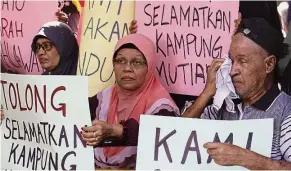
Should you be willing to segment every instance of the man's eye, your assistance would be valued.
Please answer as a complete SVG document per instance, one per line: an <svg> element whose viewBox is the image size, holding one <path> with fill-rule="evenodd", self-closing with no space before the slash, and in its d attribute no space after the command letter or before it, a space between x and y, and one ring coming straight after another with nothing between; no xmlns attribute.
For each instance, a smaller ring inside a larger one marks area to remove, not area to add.
<svg viewBox="0 0 291 171"><path fill-rule="evenodd" d="M240 60L241 63L246 63L248 61L244 60Z"/></svg>

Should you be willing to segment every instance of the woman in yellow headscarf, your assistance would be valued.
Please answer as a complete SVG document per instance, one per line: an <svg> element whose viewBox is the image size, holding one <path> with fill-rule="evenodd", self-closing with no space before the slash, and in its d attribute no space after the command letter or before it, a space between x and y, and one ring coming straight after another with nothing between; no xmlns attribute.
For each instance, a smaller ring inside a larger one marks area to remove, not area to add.
<svg viewBox="0 0 291 171"><path fill-rule="evenodd" d="M81 12L83 1L75 0L66 0L59 2L59 5L60 11L56 12L56 16L58 17L58 21L60 21L66 23L70 26L74 33L76 33L78 32L80 16Z"/></svg>

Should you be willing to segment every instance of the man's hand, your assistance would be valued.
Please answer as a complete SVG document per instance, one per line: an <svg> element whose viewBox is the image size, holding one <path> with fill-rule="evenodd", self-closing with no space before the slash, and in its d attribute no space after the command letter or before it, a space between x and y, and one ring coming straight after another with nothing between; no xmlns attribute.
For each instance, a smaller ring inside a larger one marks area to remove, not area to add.
<svg viewBox="0 0 291 171"><path fill-rule="evenodd" d="M203 148L207 148L207 152L217 164L225 166L228 166L235 165L244 167L250 170L291 170L291 163L286 161L276 160L266 157L252 151L250 151L234 145L222 143L206 143Z"/></svg>
<svg viewBox="0 0 291 171"><path fill-rule="evenodd" d="M203 147L207 149L207 152L217 164L225 166L230 166L235 165L242 166L242 163L241 163L247 155L247 150L244 149L240 147L234 145L223 143L207 143L203 145L205 146Z"/></svg>
<svg viewBox="0 0 291 171"><path fill-rule="evenodd" d="M211 64L209 68L208 67L207 75L207 79L205 87L202 93L208 95L206 96L211 96L211 98L215 95L216 91L216 74L218 70L223 63L225 59L214 59Z"/></svg>
<svg viewBox="0 0 291 171"><path fill-rule="evenodd" d="M223 63L225 59L214 59L212 62L211 66L208 68L207 75L207 81L205 87L203 91L196 100L195 103L190 106L182 115L182 117L193 118L200 118L202 113L205 108L207 104L215 94L216 92L216 75L217 71Z"/></svg>

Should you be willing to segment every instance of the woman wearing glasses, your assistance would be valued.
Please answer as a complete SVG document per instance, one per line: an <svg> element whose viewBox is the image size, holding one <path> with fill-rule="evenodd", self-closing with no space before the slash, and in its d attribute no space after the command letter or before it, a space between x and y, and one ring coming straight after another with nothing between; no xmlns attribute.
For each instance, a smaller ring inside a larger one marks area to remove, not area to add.
<svg viewBox="0 0 291 171"><path fill-rule="evenodd" d="M41 66L46 71L41 75L76 75L78 58L79 49L76 38L75 38L74 34L67 24L55 21L57 22L50 22L43 25L37 34L34 38L31 46L33 51L37 57L39 61ZM0 123L4 118L4 113L2 109L2 105L1 104Z"/></svg>
<svg viewBox="0 0 291 171"><path fill-rule="evenodd" d="M155 64L156 56L155 47L152 41L148 38L142 35L136 34L131 34L119 40L116 46L113 58L113 65L116 81L115 85L99 93L90 99L90 107L92 119L92 126L82 128L83 139L90 145L95 146L95 166L98 168L121 168L128 169L135 168L138 135L140 114L152 115L175 116L179 115L178 109L167 91L160 83L155 75Z"/></svg>
<svg viewBox="0 0 291 171"><path fill-rule="evenodd" d="M77 41L73 32L68 25L61 22L53 21L55 22L50 22L43 25L37 34L34 38L31 46L33 51L37 57L39 61L41 66L46 71L42 75L76 75L78 59L79 47Z"/></svg>

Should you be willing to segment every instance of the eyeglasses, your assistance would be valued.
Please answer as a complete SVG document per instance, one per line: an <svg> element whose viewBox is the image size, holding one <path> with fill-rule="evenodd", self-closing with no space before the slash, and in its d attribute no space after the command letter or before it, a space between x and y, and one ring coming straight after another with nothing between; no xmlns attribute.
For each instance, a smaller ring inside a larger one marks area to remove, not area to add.
<svg viewBox="0 0 291 171"><path fill-rule="evenodd" d="M134 60L130 61L123 59L114 59L113 62L116 66L125 67L128 63L129 62L131 67L135 68L136 69L141 68L147 65L146 61L138 60Z"/></svg>
<svg viewBox="0 0 291 171"><path fill-rule="evenodd" d="M52 49L53 45L51 42L47 42L40 44L36 44L36 51L37 53L40 49L41 47L44 51L48 51Z"/></svg>

